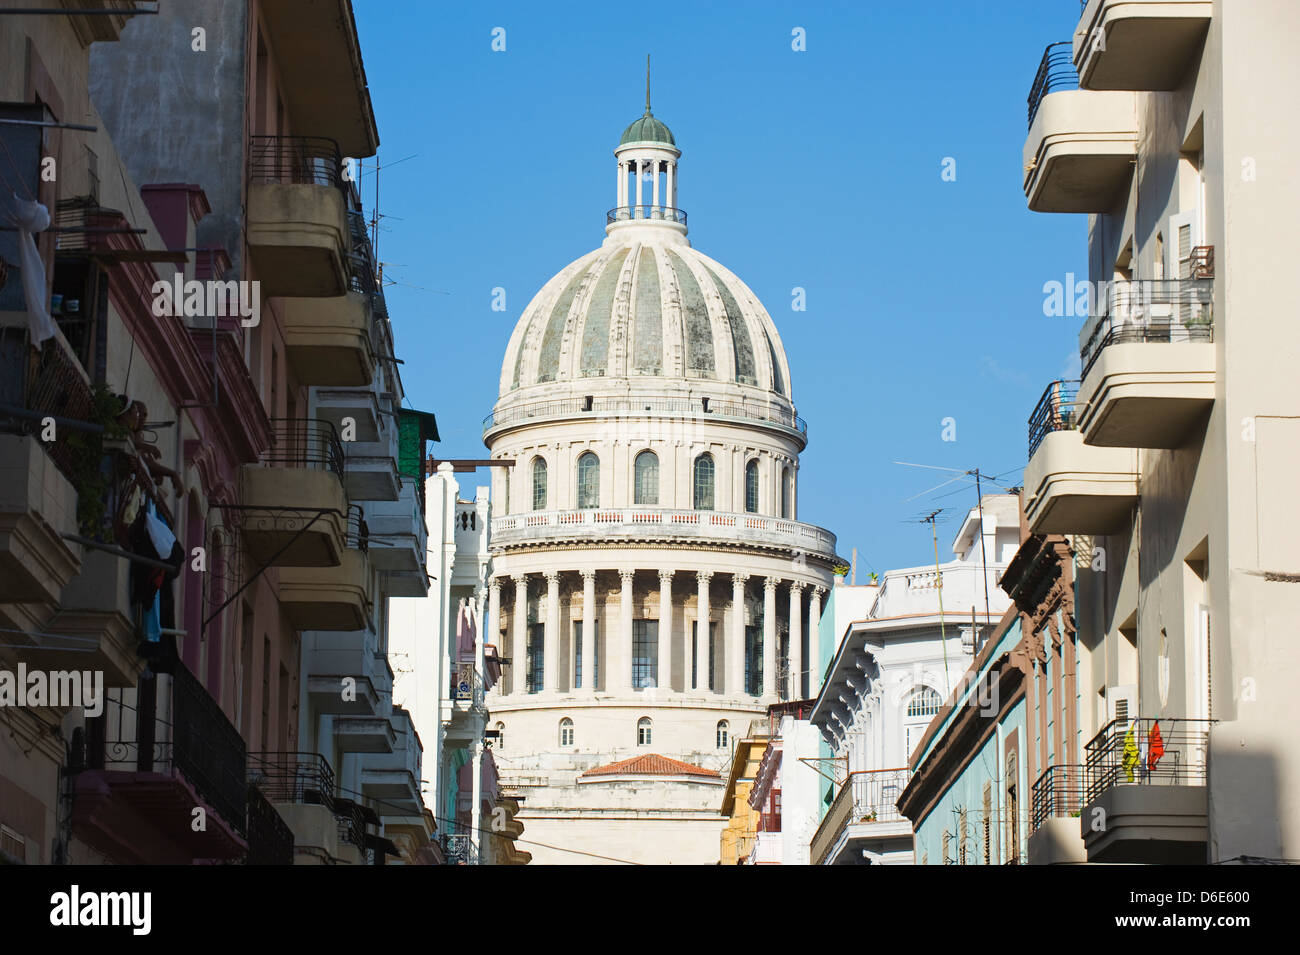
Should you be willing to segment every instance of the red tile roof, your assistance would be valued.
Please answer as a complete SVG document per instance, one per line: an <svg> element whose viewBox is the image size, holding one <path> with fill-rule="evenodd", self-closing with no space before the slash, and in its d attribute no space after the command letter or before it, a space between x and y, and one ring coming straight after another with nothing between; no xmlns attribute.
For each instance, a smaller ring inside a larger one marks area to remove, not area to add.
<svg viewBox="0 0 1300 955"><path fill-rule="evenodd" d="M595 768L583 773L583 777L614 775L687 776L696 776L710 778L720 778L718 772L688 763L656 754L645 754Z"/></svg>

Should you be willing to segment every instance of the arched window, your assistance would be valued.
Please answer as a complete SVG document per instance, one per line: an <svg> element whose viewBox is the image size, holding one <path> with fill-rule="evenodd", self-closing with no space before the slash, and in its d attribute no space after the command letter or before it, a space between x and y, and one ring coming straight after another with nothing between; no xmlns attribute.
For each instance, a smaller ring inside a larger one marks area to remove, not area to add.
<svg viewBox="0 0 1300 955"><path fill-rule="evenodd" d="M941 700L937 691L929 687L923 687L913 692L908 702L907 713L908 718L925 717L933 717L937 714L941 706Z"/></svg>
<svg viewBox="0 0 1300 955"><path fill-rule="evenodd" d="M637 727L637 744L640 746L646 746L651 745L652 737L652 721L647 717L643 717L638 720Z"/></svg>
<svg viewBox="0 0 1300 955"><path fill-rule="evenodd" d="M715 465L712 455L705 453L697 457L694 464L694 508L698 510L714 510Z"/></svg>
<svg viewBox="0 0 1300 955"><path fill-rule="evenodd" d="M634 462L634 505L657 505L659 501L659 463L656 454L649 450L644 450L637 455Z"/></svg>
<svg viewBox="0 0 1300 955"><path fill-rule="evenodd" d="M532 477L533 483L532 506L535 511L545 509L547 502L547 464L544 458L538 457L533 459Z"/></svg>
<svg viewBox="0 0 1300 955"><path fill-rule="evenodd" d="M589 451L582 454L577 460L578 508L596 508L600 506L600 466L598 456L594 453Z"/></svg>
<svg viewBox="0 0 1300 955"><path fill-rule="evenodd" d="M757 513L759 508L759 467L757 459L752 459L745 465L745 511L749 513Z"/></svg>
<svg viewBox="0 0 1300 955"><path fill-rule="evenodd" d="M505 732L505 724L499 720L495 726L497 737L495 749L504 750Z"/></svg>
<svg viewBox="0 0 1300 955"><path fill-rule="evenodd" d="M715 744L717 749L726 749L729 744L729 723L725 720L720 720L716 726L716 737Z"/></svg>
<svg viewBox="0 0 1300 955"><path fill-rule="evenodd" d="M559 724L559 745L563 747L573 746L574 742L574 724L572 719L566 717L561 720Z"/></svg>
<svg viewBox="0 0 1300 955"><path fill-rule="evenodd" d="M787 520L791 518L792 479L790 467L783 468L781 491L781 517Z"/></svg>

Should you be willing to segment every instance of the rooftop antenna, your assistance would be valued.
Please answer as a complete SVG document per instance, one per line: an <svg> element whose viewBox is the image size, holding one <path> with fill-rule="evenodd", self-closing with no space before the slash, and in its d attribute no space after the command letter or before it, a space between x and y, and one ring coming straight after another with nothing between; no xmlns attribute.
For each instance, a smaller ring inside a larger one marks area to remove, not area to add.
<svg viewBox="0 0 1300 955"><path fill-rule="evenodd" d="M946 631L942 595L942 575L939 569L936 520L945 509L940 508L919 519L917 523L929 523L932 530L936 575L936 585L938 596L941 636L945 674L945 693L951 690L951 683L948 666L948 657L946 647Z"/></svg>
<svg viewBox="0 0 1300 955"><path fill-rule="evenodd" d="M647 53L646 62L646 113L647 115L651 114L650 87L650 55Z"/></svg>

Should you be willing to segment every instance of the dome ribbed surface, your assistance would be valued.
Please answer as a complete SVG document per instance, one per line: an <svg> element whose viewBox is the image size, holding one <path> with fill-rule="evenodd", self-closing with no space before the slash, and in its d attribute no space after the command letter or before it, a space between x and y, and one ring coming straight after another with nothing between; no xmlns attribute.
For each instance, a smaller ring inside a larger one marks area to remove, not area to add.
<svg viewBox="0 0 1300 955"><path fill-rule="evenodd" d="M632 123L625 129L620 139L620 145L637 142L653 142L666 143L675 146L675 141L671 132L665 124L648 112Z"/></svg>

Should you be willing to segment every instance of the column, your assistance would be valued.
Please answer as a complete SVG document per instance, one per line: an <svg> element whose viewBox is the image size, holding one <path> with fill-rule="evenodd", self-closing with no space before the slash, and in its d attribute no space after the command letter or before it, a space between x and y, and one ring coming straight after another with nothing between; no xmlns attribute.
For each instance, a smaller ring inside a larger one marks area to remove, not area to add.
<svg viewBox="0 0 1300 955"><path fill-rule="evenodd" d="M672 690L671 672L672 626L673 622L672 607L672 584L674 572L670 570L659 570L660 585L658 637L658 687L664 690Z"/></svg>
<svg viewBox="0 0 1300 955"><path fill-rule="evenodd" d="M495 646L500 638L500 614L501 578L494 577L489 580L488 594L487 615L481 642L485 643L492 642ZM498 655L504 655L504 647L497 646Z"/></svg>
<svg viewBox="0 0 1300 955"><path fill-rule="evenodd" d="M616 197L616 207L621 207L625 204L624 199L624 195L626 180L626 170L623 161L618 161L617 166Z"/></svg>
<svg viewBox="0 0 1300 955"><path fill-rule="evenodd" d="M480 830L482 826L481 807L482 746L480 739L471 739L470 746L472 766L471 811L469 842L473 849L472 856L478 856L481 851L481 841Z"/></svg>
<svg viewBox="0 0 1300 955"><path fill-rule="evenodd" d="M733 613L731 639L726 653L727 663L727 674L726 689L729 696L740 698L744 692L745 622L744 593L748 575L743 573L734 573L733 578Z"/></svg>
<svg viewBox="0 0 1300 955"><path fill-rule="evenodd" d="M491 631L487 627L488 591L487 587L480 587L477 591L477 617L476 622L478 629L477 638L475 642L475 672L479 685L476 689L475 696L475 701L481 705L484 701L482 696L486 693L485 644Z"/></svg>
<svg viewBox="0 0 1300 955"><path fill-rule="evenodd" d="M826 590L821 587L813 587L810 594L809 613L809 649L808 653L809 687L809 695L814 697L819 694L821 688L822 666L820 658L819 635L819 622L821 614L821 602Z"/></svg>
<svg viewBox="0 0 1300 955"><path fill-rule="evenodd" d="M779 581L777 577L765 577L764 584L763 675L762 696L772 702L776 699L776 675L778 655L776 620L776 591Z"/></svg>
<svg viewBox="0 0 1300 955"><path fill-rule="evenodd" d="M676 208L676 200L674 188L674 184L675 162L670 161L665 164L667 169L666 176L666 203L671 208Z"/></svg>
<svg viewBox="0 0 1300 955"><path fill-rule="evenodd" d="M559 606L559 576L557 571L546 571L545 576L547 583L547 599L544 630L543 688L550 693L559 691L558 676L560 611Z"/></svg>
<svg viewBox="0 0 1300 955"><path fill-rule="evenodd" d="M596 652L595 629L595 586L596 572L592 570L582 571L583 589L583 612L581 642L582 672L582 690L585 695L594 695L596 690L595 673L595 656Z"/></svg>
<svg viewBox="0 0 1300 955"><path fill-rule="evenodd" d="M512 578L515 584L514 627L512 654L511 691L515 693L523 693L527 691L527 575L516 575Z"/></svg>
<svg viewBox="0 0 1300 955"><path fill-rule="evenodd" d="M712 573L703 571L697 573L698 588L697 595L697 617L694 667L696 692L708 693L708 678L709 618L710 614L709 597L709 589Z"/></svg>
<svg viewBox="0 0 1300 955"><path fill-rule="evenodd" d="M660 194L659 179L658 160L650 164L653 169L652 204L654 210L652 214L657 217L661 217L660 204Z"/></svg>
<svg viewBox="0 0 1300 955"><path fill-rule="evenodd" d="M790 682L789 699L794 700L803 699L803 667L801 646L802 642L802 594L805 584L794 580L790 585L789 629L790 651Z"/></svg>
<svg viewBox="0 0 1300 955"><path fill-rule="evenodd" d="M636 161L636 202L637 210L634 217L641 217L642 194L643 192L642 183L642 176L643 160L638 159Z"/></svg>
<svg viewBox="0 0 1300 955"><path fill-rule="evenodd" d="M607 677L607 686L625 694L632 690L631 670L631 657L633 642L633 583L635 570L624 569L619 571L621 580L620 625L618 639L619 653L610 653L610 677Z"/></svg>

